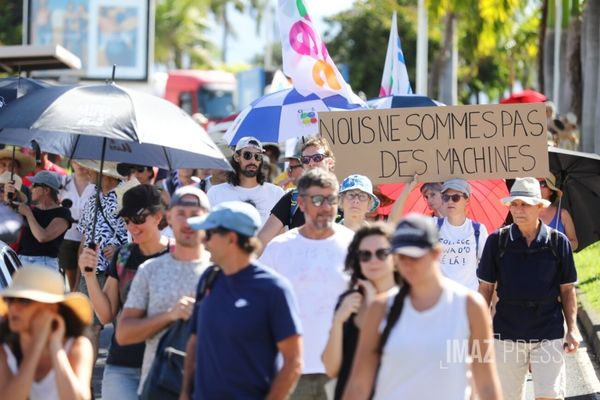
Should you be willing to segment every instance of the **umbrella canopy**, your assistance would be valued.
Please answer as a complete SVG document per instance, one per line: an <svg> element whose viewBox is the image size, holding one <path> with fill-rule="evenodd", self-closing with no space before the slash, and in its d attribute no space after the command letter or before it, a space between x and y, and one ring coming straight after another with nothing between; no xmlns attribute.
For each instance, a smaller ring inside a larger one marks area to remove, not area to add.
<svg viewBox="0 0 600 400"><path fill-rule="evenodd" d="M500 100L500 104L523 103L534 103L545 102L548 98L543 94L533 90L526 90L521 92L515 93L507 98Z"/></svg>
<svg viewBox="0 0 600 400"><path fill-rule="evenodd" d="M230 165L202 127L183 111L171 103L161 98L121 87L115 84L101 84L88 86L61 86L49 87L11 102L0 115L0 142L22 146L30 146L32 140L36 141L42 151L66 155L75 159L102 159L102 141L107 140L105 160L157 166L170 169L192 167L200 168L231 169Z"/></svg>
<svg viewBox="0 0 600 400"><path fill-rule="evenodd" d="M338 95L322 98L313 93L304 97L293 88L266 95L256 100L239 114L225 134L225 139L230 145L235 145L239 139L245 136L253 136L264 142L279 143L291 138L316 135L319 131L318 112L338 110L347 110L361 108L360 104L349 104L344 96Z"/></svg>
<svg viewBox="0 0 600 400"><path fill-rule="evenodd" d="M579 245L577 252L600 239L600 155L573 151L549 147L549 163L551 172L556 176L557 186L563 193L562 204L570 213L573 219Z"/></svg>
<svg viewBox="0 0 600 400"><path fill-rule="evenodd" d="M43 88L47 88L49 84L39 80L23 77L10 77L6 78L0 78L0 90L14 90L17 98L23 96L32 92Z"/></svg>
<svg viewBox="0 0 600 400"><path fill-rule="evenodd" d="M508 196L508 190L505 183L502 179L496 180L475 180L469 181L471 188L471 195L467 209L467 217L484 224L490 233L499 228L503 223L508 213L508 208L501 203L500 199ZM425 214L430 212L428 209L427 204L420 192L420 184L416 189L411 192L405 204L404 210L405 214L412 212L416 212ZM382 194L395 200L402 191L404 187L403 183L397 184L383 184L379 185L379 189ZM388 215L391 211L393 204L377 209L381 215Z"/></svg>
<svg viewBox="0 0 600 400"><path fill-rule="evenodd" d="M443 104L426 96L416 95L402 95L400 96L389 96L372 99L367 102L368 107L374 109L406 108L407 107L419 107L442 106Z"/></svg>

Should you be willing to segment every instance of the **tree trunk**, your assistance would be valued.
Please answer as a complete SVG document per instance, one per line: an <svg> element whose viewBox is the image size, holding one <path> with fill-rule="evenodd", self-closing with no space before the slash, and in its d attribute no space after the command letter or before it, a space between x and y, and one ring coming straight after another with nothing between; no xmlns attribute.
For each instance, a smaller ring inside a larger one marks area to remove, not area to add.
<svg viewBox="0 0 600 400"><path fill-rule="evenodd" d="M226 64L227 56L227 44L229 33L229 23L227 15L227 4L224 4L222 9L221 20L223 27L223 33L221 47L221 60L222 64Z"/></svg>
<svg viewBox="0 0 600 400"><path fill-rule="evenodd" d="M442 65L440 73L439 92L439 100L445 104L450 105L457 105L457 54L456 31L457 19L456 14L449 12L446 16L445 21L443 54L442 59Z"/></svg>
<svg viewBox="0 0 600 400"><path fill-rule="evenodd" d="M538 53L538 81L539 89L541 93L545 93L545 84L546 82L544 78L545 53L544 49L545 43L545 38L547 25L548 3L549 0L544 0L541 7L541 18L539 30Z"/></svg>
<svg viewBox="0 0 600 400"><path fill-rule="evenodd" d="M572 112L577 116L577 120L581 122L582 92L582 77L581 54L581 15L572 15L567 37L567 48L566 52L567 66L567 75L565 80L569 84L571 96L570 102L567 109Z"/></svg>
<svg viewBox="0 0 600 400"><path fill-rule="evenodd" d="M600 43L600 1L587 1L583 17L582 38L582 85L583 89L582 102L582 114L580 130L581 134L581 145L582 151L589 152L595 152L597 138L595 138L596 122L596 115L598 112L598 98L597 94L599 82L600 54L599 55Z"/></svg>
<svg viewBox="0 0 600 400"><path fill-rule="evenodd" d="M544 93L550 100L554 100L553 86L554 70L555 38L555 0L548 0L548 7L547 12L548 12L546 24L546 31L544 39L544 51L543 70L545 87L544 85Z"/></svg>

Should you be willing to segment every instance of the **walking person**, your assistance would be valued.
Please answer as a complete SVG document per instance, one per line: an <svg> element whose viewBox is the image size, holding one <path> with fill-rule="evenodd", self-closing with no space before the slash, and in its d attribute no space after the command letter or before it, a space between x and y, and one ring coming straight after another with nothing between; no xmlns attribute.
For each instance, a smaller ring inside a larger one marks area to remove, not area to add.
<svg viewBox="0 0 600 400"><path fill-rule="evenodd" d="M573 252L578 248L578 242L576 232L573 220L568 210L562 208L562 191L556 187L556 178L550 173L545 179L537 179L540 183L541 194L543 199L550 201L550 205L540 211L540 219L548 226L557 230L566 235L570 242Z"/></svg>
<svg viewBox="0 0 600 400"><path fill-rule="evenodd" d="M66 232L63 240L59 248L58 259L59 266L66 276L68 281L70 290L77 290L80 276L78 265L78 257L82 235L77 226L80 218L83 207L87 200L93 196L95 191L94 185L90 181L90 176L88 170L83 167L76 161L72 159L71 166L73 171L72 174L63 179L63 184L59 196L63 203L67 200L72 204L69 208L73 222L72 226Z"/></svg>
<svg viewBox="0 0 600 400"><path fill-rule="evenodd" d="M64 279L58 272L45 266L27 265L15 271L11 285L0 293L0 398L19 400L58 400L91 399L90 384L93 366L93 351L91 342L84 334L92 319L92 309L88 299L80 293L65 293Z"/></svg>
<svg viewBox="0 0 600 400"><path fill-rule="evenodd" d="M171 323L181 319L188 320L193 312L195 290L200 277L209 264L209 260L202 244L202 233L193 230L187 222L189 218L206 215L211 210L206 193L193 186L185 186L176 190L172 197L167 214L167 220L175 236L175 244L172 252L149 260L138 267L121 314L116 327L116 339L119 344L124 345L145 342L145 346L138 394L141 394L146 377L154 360L157 348L162 336Z"/></svg>
<svg viewBox="0 0 600 400"><path fill-rule="evenodd" d="M395 265L403 280L400 291L392 298L380 295L367 311L362 327L354 365L343 398L348 400L373 398L378 399L469 399L471 395L471 380L475 387L475 392L479 399L502 399L494 362L490 316L487 306L480 295L442 276L439 261L442 251L434 220L421 215L412 214L400 221L392 237L391 250L394 255ZM456 346L459 350L454 352L451 346ZM469 377L469 368L472 372L472 381ZM469 366L469 356L473 359Z"/></svg>
<svg viewBox="0 0 600 400"><path fill-rule="evenodd" d="M357 346L360 330L364 322L366 311L378 294L386 293L391 295L398 291L399 275L395 269L390 249L390 240L392 232L391 226L378 222L358 230L349 246L345 262L345 270L351 274L348 290L341 294L338 300L328 341L322 356L327 375L332 378L337 378L334 395L335 400L341 399L349 376Z"/></svg>
<svg viewBox="0 0 600 400"><path fill-rule="evenodd" d="M435 218L439 231L439 235L443 250L440 264L443 275L463 285L472 290L477 291L479 287L476 270L488 236L485 225L467 218L467 207L471 194L471 188L467 180L454 178L446 181L442 187L443 214L444 218Z"/></svg>
<svg viewBox="0 0 600 400"><path fill-rule="evenodd" d="M119 213L125 222L133 241L118 249L112 259L108 269L105 284L101 287L94 270L86 271L85 266L97 264L98 253L86 247L79 258L79 264L96 314L101 324L108 324L114 321L125 303L133 279L139 266L146 261L167 253L169 249L169 240L160 234L159 227L163 214L160 192L151 185L143 184L126 191L123 198L123 207ZM108 399L127 399L138 400L137 391L139 384L144 351L144 342L123 346L118 343L113 332L102 378L102 397Z"/></svg>
<svg viewBox="0 0 600 400"><path fill-rule="evenodd" d="M238 142L235 148L235 152L230 160L234 171L229 172L228 182L212 186L207 193L211 205L215 206L226 201L244 201L256 207L260 214L262 223L266 221L270 211L284 193L280 187L266 181L266 177L262 167L265 163L263 146L260 141L253 137L243 137Z"/></svg>
<svg viewBox="0 0 600 400"><path fill-rule="evenodd" d="M286 227L290 230L304 225L305 221L304 215L298 204L299 193L297 188L283 195L271 210L269 217L259 232L258 236L262 243L265 247L272 239L283 231ZM328 171L333 171L335 161L331 150L326 140L321 137L316 137L308 140L302 147L300 159L304 167L305 171L317 168L322 168Z"/></svg>
<svg viewBox="0 0 600 400"><path fill-rule="evenodd" d="M32 199L32 206L20 202L17 210L24 218L25 222L19 244L19 257L24 264L35 264L44 265L58 271L58 256L60 246L66 231L71 227L72 219L69 209L60 205L58 196L61 186L61 179L55 172L41 171L29 178L32 184L31 191Z"/></svg>
<svg viewBox="0 0 600 400"><path fill-rule="evenodd" d="M344 217L339 223L355 232L368 224L367 215L375 210L379 207L380 201L373 193L373 187L371 182L368 177L354 174L347 177L343 180L340 186L340 207L343 212Z"/></svg>
<svg viewBox="0 0 600 400"><path fill-rule="evenodd" d="M298 182L299 206L304 214L305 224L280 235L269 242L259 261L286 277L291 282L298 300L303 332L304 352L303 359L304 367L296 389L290 399L295 400L310 400L326 399L324 386L328 379L321 358L321 354L326 344L331 323L331 315L340 294L347 288L348 276L344 271L344 263L349 245L355 233L344 226L334 223L337 213L339 183L334 174L321 168L315 168L306 172Z"/></svg>
<svg viewBox="0 0 600 400"><path fill-rule="evenodd" d="M508 197L501 199L508 207L514 222L494 233L488 238L477 272L480 282L479 290L489 304L495 289L499 297L493 323L498 372L506 400L518 400L522 398L529 366L532 374L535 398L560 399L565 397L566 377L564 354L576 352L581 338L576 322L577 306L575 287L577 276L570 243L566 236L543 223L540 218L542 210L550 205L549 201L542 198L539 181L531 177L516 179Z"/></svg>
<svg viewBox="0 0 600 400"><path fill-rule="evenodd" d="M187 345L183 389L180 399L243 399L287 399L299 378L302 368L302 345L300 321L291 285L285 278L255 261L255 252L260 245L256 233L261 223L260 216L256 209L249 204L238 201L221 203L206 217L192 218L189 222L194 230L205 230L205 243L211 254L211 260L220 267L215 278L213 269L209 268L200 279L199 287L205 287L207 279L213 280L205 293L198 293L192 323L192 332ZM278 352L282 355L283 364L279 369L277 363Z"/></svg>

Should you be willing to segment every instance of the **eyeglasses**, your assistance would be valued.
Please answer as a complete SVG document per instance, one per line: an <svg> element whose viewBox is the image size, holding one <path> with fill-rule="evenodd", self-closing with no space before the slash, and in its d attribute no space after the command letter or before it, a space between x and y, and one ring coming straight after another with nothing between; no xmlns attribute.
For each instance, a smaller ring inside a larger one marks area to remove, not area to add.
<svg viewBox="0 0 600 400"><path fill-rule="evenodd" d="M311 160L315 162L316 163L318 163L322 161L329 156L319 153L311 155L307 156L301 156L301 160L302 164L306 164L306 165L310 164Z"/></svg>
<svg viewBox="0 0 600 400"><path fill-rule="evenodd" d="M358 250L357 254L360 262L365 262L363 263L369 262L372 258L374 256L381 261L383 261L390 255L391 251L389 248L381 248L372 252L369 250Z"/></svg>
<svg viewBox="0 0 600 400"><path fill-rule="evenodd" d="M361 202L365 202L369 200L370 196L367 193L363 192L347 192L343 194L344 198L346 198L351 201L357 199Z"/></svg>
<svg viewBox="0 0 600 400"><path fill-rule="evenodd" d="M252 159L254 157L255 160L259 162L261 162L263 159L263 155L259 153L254 153L249 151L245 151L241 153L242 158L247 161Z"/></svg>
<svg viewBox="0 0 600 400"><path fill-rule="evenodd" d="M206 241L210 241L213 235L217 234L222 235L223 235L229 232L230 231L223 228L213 228L215 229L210 229L205 231L205 239Z"/></svg>
<svg viewBox="0 0 600 400"><path fill-rule="evenodd" d="M9 305L14 304L27 305L32 304L33 300L25 298L9 297L4 297L3 299L5 303Z"/></svg>
<svg viewBox="0 0 600 400"><path fill-rule="evenodd" d="M319 207L325 203L326 201L329 205L334 206L332 205L337 205L338 201L338 196L336 195L325 196L323 195L315 195L311 196L307 195L303 195L302 197L308 197L313 205L317 207Z"/></svg>
<svg viewBox="0 0 600 400"><path fill-rule="evenodd" d="M139 215L133 216L124 216L123 219L126 225L129 224L140 225L145 223L147 219L147 217L151 215L151 213L144 213Z"/></svg>
<svg viewBox="0 0 600 400"><path fill-rule="evenodd" d="M451 199L454 203L458 203L462 198L466 198L468 197L463 194L452 194L454 195L443 194L442 197L443 202L449 202Z"/></svg>
<svg viewBox="0 0 600 400"><path fill-rule="evenodd" d="M301 165L292 165L294 166L289 166L287 170L289 173L293 173L293 171L297 168L302 168L303 170L303 166Z"/></svg>

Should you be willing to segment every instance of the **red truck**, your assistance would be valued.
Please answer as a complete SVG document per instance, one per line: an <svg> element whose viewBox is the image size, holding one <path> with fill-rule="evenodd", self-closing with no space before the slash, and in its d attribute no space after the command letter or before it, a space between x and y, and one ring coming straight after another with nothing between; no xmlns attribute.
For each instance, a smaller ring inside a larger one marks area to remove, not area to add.
<svg viewBox="0 0 600 400"><path fill-rule="evenodd" d="M208 120L207 124L220 120L230 115L235 111L234 102L234 93L236 89L236 79L234 75L230 73L222 71L180 70L174 70L169 72L166 84L164 97L168 100L180 107L190 115L201 113Z"/></svg>

